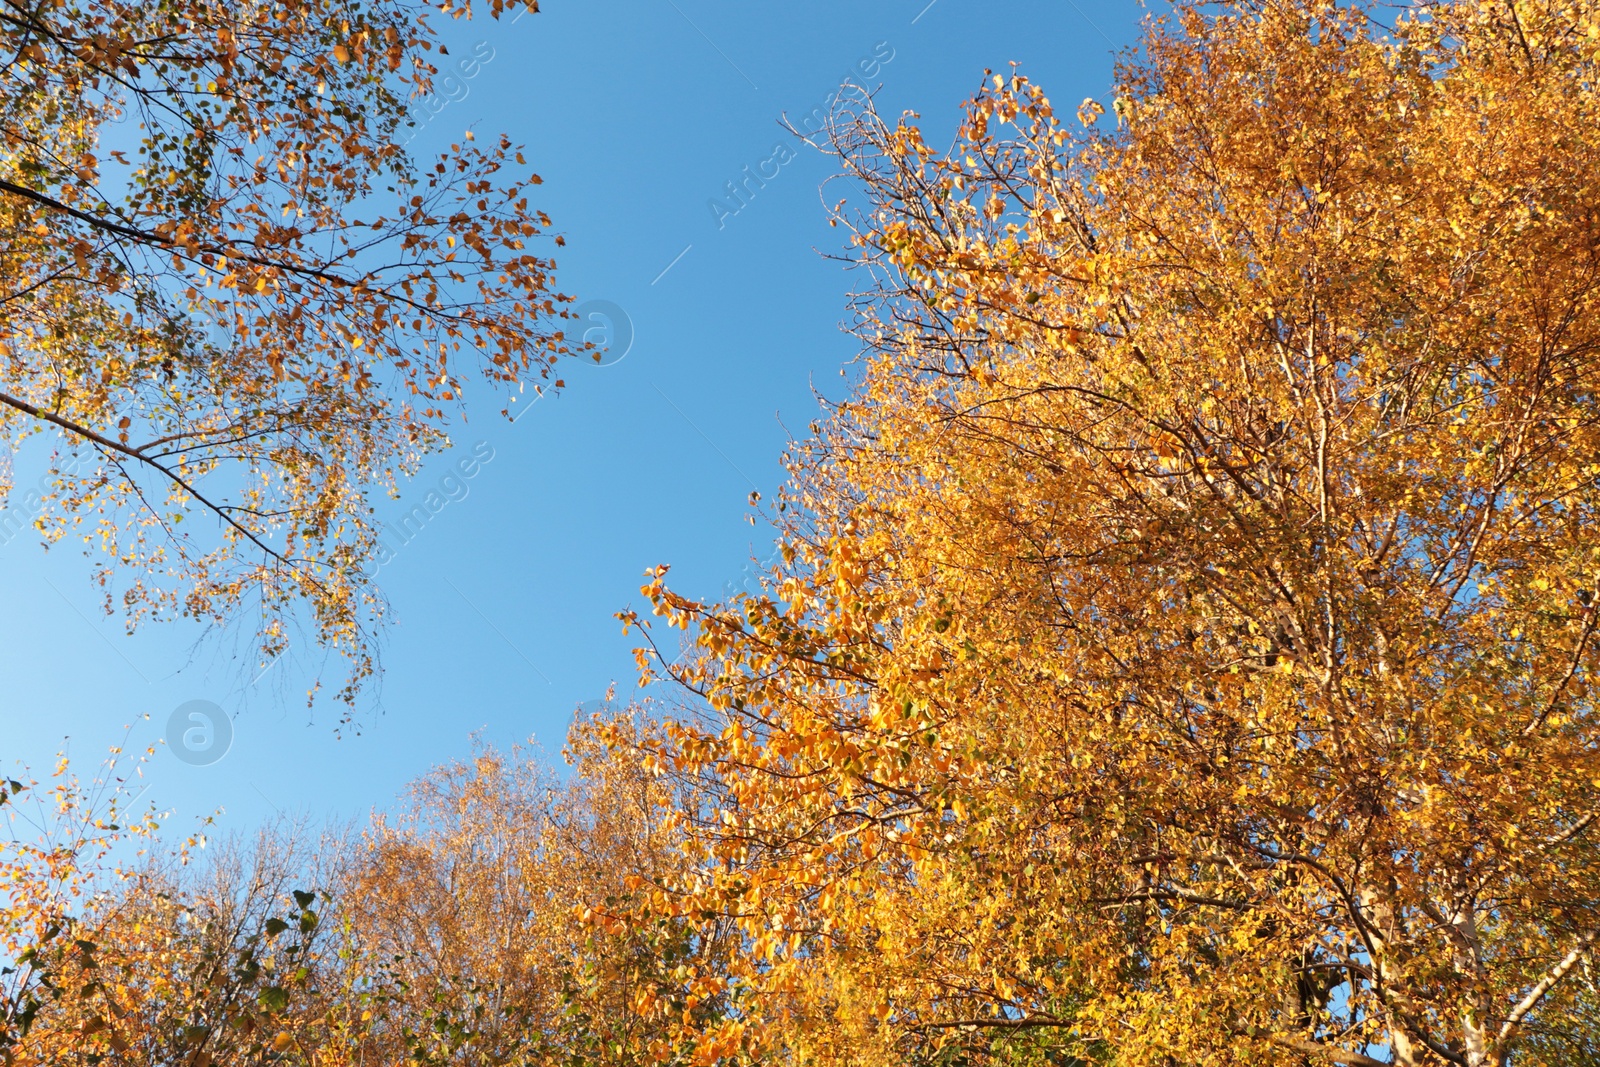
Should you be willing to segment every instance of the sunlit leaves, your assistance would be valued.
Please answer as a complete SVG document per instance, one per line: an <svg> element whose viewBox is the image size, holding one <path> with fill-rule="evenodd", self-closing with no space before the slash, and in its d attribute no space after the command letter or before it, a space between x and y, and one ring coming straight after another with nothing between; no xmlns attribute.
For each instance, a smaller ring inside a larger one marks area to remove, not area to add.
<svg viewBox="0 0 1600 1067"><path fill-rule="evenodd" d="M729 948L726 938L703 938L698 924L668 917L639 925L626 921L636 900L659 899L666 874L684 864L662 816L683 798L675 787L644 772L633 746L649 721L624 714L578 723L568 747L573 772L564 780L521 750L478 749L471 761L438 768L412 786L408 803L358 834L316 833L304 824L277 823L254 838L168 856L157 847L148 818L121 832L99 828L126 816L117 792L107 805L102 783L81 788L63 764L45 802L56 804L41 840L21 832L0 847L7 910L0 922L8 969L0 969L0 1049L11 1063L35 1067L90 1067L123 1056L151 1063L366 1065L400 1063L488 1067L650 1062L687 1032L727 1019L731 997L714 961ZM151 853L126 866L115 865L110 852L137 841Z"/></svg>
<svg viewBox="0 0 1600 1067"><path fill-rule="evenodd" d="M673 907L735 919L747 940L732 972L755 991L746 1044L825 1064L1069 1056L1126 1064L1312 1062L1560 1063L1595 1041L1593 991L1577 973L1600 927L1600 862L1588 835L1600 791L1591 685L1596 617L1600 352L1600 154L1593 5L1436 6L1379 26L1381 10L1317 4L1241 4L1173 11L1119 70L1111 117L1086 104L1069 127L1021 73L997 77L973 100L952 149L935 152L915 125L866 117L836 132L840 162L870 190L868 210L838 217L879 283L856 306L866 365L859 387L794 455L782 529L786 555L761 595L701 605L649 576L655 619L691 633L687 654L647 647L643 661L704 697L707 714L671 725L652 765L714 783L720 804L680 816L700 866Z"/></svg>
<svg viewBox="0 0 1600 1067"><path fill-rule="evenodd" d="M216 624L242 619L264 663L289 648L297 605L308 605L307 636L349 660L347 699L372 669L372 642L383 604L361 570L374 549L371 503L446 441L446 424L470 391L493 392L545 374L565 348L548 259L529 250L550 224L525 196L537 181L509 139L465 140L430 158L409 151L407 101L429 89L436 38L425 6L406 0L153 4L75 0L39 5L0 23L0 50L16 58L0 72L0 229L7 251L0 279L0 429L10 441L45 430L58 439L57 478L35 521L46 541L77 532L101 553L106 602L132 624L178 613ZM179 524L197 509L214 521Z"/></svg>

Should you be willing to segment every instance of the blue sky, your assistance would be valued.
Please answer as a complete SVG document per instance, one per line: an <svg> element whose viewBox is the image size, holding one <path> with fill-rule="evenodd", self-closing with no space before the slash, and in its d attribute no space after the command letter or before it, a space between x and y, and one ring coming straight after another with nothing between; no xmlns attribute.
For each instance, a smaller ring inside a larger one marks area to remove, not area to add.
<svg viewBox="0 0 1600 1067"><path fill-rule="evenodd" d="M558 253L558 289L621 310L634 336L626 357L606 367L572 366L566 391L507 423L488 394L454 434L456 449L434 459L383 515L396 521L430 488L449 501L378 573L392 607L381 682L359 708L360 734L335 734L339 708L327 697L308 713L303 695L320 662L308 648L255 675L240 637L171 623L131 638L98 612L87 560L69 543L43 554L26 536L0 547L1 760L22 760L43 773L64 744L84 771L133 726L132 744L153 742L181 703L209 699L233 715L234 744L219 763L190 767L160 749L147 769L145 799L174 814L177 827L222 808L221 828L243 830L277 811L353 817L385 803L428 766L469 753L473 732L502 745L536 736L554 757L576 704L633 689L632 644L612 615L635 602L645 567L670 563L677 589L714 597L771 547L767 532L748 523L750 491L772 497L787 429L801 434L817 412L812 390L839 397L855 344L839 329L852 277L822 253L838 252L842 231L828 228L819 192L830 161L791 140L777 120L819 107L860 61L876 62L880 112L918 111L935 144L946 142L983 71L1018 62L1064 113L1109 88L1114 50L1133 42L1142 8L1121 0L877 0L781 5L709 0L546 0L539 16L451 23L445 30L453 60L469 60L449 102L418 132L415 147L438 151L471 127L481 139L507 131L546 180L536 200L568 242ZM724 188L764 165L772 177L733 215Z"/></svg>

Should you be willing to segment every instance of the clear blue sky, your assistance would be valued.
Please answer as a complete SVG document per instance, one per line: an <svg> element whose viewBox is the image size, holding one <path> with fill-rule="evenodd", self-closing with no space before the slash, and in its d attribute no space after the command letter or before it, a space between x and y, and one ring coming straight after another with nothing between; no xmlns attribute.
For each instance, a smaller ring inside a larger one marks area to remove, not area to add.
<svg viewBox="0 0 1600 1067"><path fill-rule="evenodd" d="M858 61L890 53L875 78L884 115L914 109L942 144L984 72L1017 61L1064 113L1109 89L1113 51L1134 41L1142 9L1127 0L822 0L793 6L698 0L545 0L541 15L449 25L451 57L489 56L417 137L417 146L441 148L470 125L481 139L503 131L522 143L545 181L537 201L568 241L557 257L560 290L625 308L636 336L627 357L611 367L572 367L567 390L508 426L488 401L412 485L409 500L433 485L481 440L494 456L378 576L394 608L384 652L385 676L359 710L360 736L334 736L339 708L327 697L308 713L303 695L318 661L289 656L255 682L235 638L175 623L129 639L99 612L87 561L68 543L46 554L24 537L0 548L1 761L24 760L43 773L64 742L85 772L134 723L134 745L159 737L172 710L189 699L212 699L236 716L233 748L218 764L192 767L159 750L147 773L147 799L175 814L175 830L220 807L223 829L246 829L275 810L351 816L388 803L403 784L435 763L468 753L474 730L500 745L536 736L554 757L576 704L634 687L630 647L612 614L636 601L644 567L671 563L676 588L708 596L739 580L748 558L769 552L767 532L745 522L752 488L771 498L788 427L800 434L816 412L811 389L837 397L855 345L839 328L852 278L820 253L838 251L842 231L827 228L818 192L829 161L805 148L720 228L709 201L789 140L777 119L821 105Z"/></svg>

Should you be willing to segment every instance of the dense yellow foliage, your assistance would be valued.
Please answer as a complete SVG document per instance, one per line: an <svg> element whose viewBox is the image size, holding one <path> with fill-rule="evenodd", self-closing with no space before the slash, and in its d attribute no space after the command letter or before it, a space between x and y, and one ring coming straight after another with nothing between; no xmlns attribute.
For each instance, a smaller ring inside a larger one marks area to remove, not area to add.
<svg viewBox="0 0 1600 1067"><path fill-rule="evenodd" d="M106 887L83 874L111 844L69 784L54 793L68 837L5 852L4 1035L12 1063L783 1065L833 1067L1087 1064L1551 1067L1597 1063L1600 1013L1593 958L1600 935L1600 729L1592 683L1600 603L1600 4L1508 1L1386 8L1253 0L1209 9L1180 4L1119 69L1112 113L1087 100L1068 120L1020 73L984 86L949 151L871 113L832 132L840 162L871 194L865 212L839 216L876 284L856 305L865 355L855 391L791 455L793 483L780 502L781 559L762 594L706 605L677 594L652 570L641 668L679 684L691 707L661 724L633 715L577 726L566 781L493 751L418 782L408 807L298 859L272 844L204 879L147 866ZM662 643L671 626L688 632L682 655Z"/></svg>
<svg viewBox="0 0 1600 1067"><path fill-rule="evenodd" d="M671 913L736 915L746 940L729 978L742 992L739 1046L805 1064L949 1063L1074 1055L1114 1064L1575 1064L1600 1047L1589 959L1600 928L1600 857L1591 828L1600 799L1600 728L1592 689L1600 571L1600 5L1524 1L1386 8L1263 0L1213 9L1181 4L1119 70L1113 112L1064 119L1024 76L999 76L973 101L953 148L933 151L914 124L867 119L835 134L841 160L872 192L866 213L843 217L878 285L857 304L866 355L859 388L794 456L784 553L767 595L703 606L651 582L657 613L693 633L690 651L659 666L710 702L654 755L661 768L718 782L716 817L684 820L702 867L676 885ZM733 1024L704 1034L702 1050L731 1040Z"/></svg>

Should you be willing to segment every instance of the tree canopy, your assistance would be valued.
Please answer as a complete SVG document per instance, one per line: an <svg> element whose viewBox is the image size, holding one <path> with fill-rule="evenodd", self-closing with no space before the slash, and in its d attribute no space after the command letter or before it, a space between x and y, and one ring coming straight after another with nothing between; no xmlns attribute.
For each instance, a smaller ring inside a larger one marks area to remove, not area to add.
<svg viewBox="0 0 1600 1067"><path fill-rule="evenodd" d="M833 132L841 163L871 191L861 215L840 214L876 284L859 297L860 384L792 455L781 565L763 594L704 605L651 581L655 613L690 633L689 651L643 662L700 693L710 710L682 721L652 756L661 770L706 780L716 807L681 814L698 869L672 886L668 913L733 917L745 937L728 979L744 989L748 1016L702 1035L702 1045L819 1064L998 1062L1456 1064L1588 1063L1600 1044L1590 958L1600 927L1596 670L1600 387L1600 9L1588 3L1431 4L1408 8L1253 0L1157 16L1117 74L1112 116L1087 100L1073 122L1022 74L997 75L971 103L953 147L931 148L915 121L864 120Z"/></svg>
<svg viewBox="0 0 1600 1067"><path fill-rule="evenodd" d="M329 0L107 2L103 0L16 0L0 7L0 241L0 444L49 430L57 434L49 489L20 501L47 543L77 530L101 552L97 579L130 625L177 612L213 623L245 619L264 661L284 651L299 605L308 607L310 640L348 657L347 699L373 670L373 635L384 605L361 569L375 548L371 503L447 439L447 424L469 389L537 388L566 346L548 257L532 250L551 224L527 199L538 179L508 138L475 142L471 133L431 159L407 151L407 100L430 87L439 39L431 19L471 15L471 6Z"/></svg>
<svg viewBox="0 0 1600 1067"><path fill-rule="evenodd" d="M195 1067L448 1065L452 1067L552 1067L590 1063L681 1062L679 1035L727 1012L726 992L695 985L730 943L674 918L635 926L607 918L684 863L663 813L682 799L673 785L645 772L629 745L606 746L592 724L579 724L566 751L571 768L561 776L534 752L477 746L471 759L442 765L412 784L398 808L357 828L281 820L253 836L208 843L198 833L176 847L162 843L156 814L137 810L129 788L138 764L118 752L94 782L81 782L63 761L49 780L0 782L0 803L12 832L0 842L0 1060L16 1067L170 1063ZM604 720L615 741L656 728L635 715Z"/></svg>
<svg viewBox="0 0 1600 1067"><path fill-rule="evenodd" d="M870 282L853 305L863 355L851 391L794 444L775 522L780 551L760 591L706 604L671 589L664 566L647 572L651 614L624 612L643 678L678 696L668 716L614 715L575 726L566 781L491 750L423 779L407 807L304 863L271 848L207 881L142 867L105 889L84 876L117 833L66 780L50 795L70 834L0 851L7 903L0 1008L12 1062L115 1062L135 1045L150 1062L882 1067L1288 1065L1524 1067L1595 1064L1600 1042L1599 709L1600 575L1600 3L1539 0L1384 7L1309 0L1238 0L1155 15L1117 70L1110 114L1090 99L1064 117L1021 71L986 80L948 149L931 147L916 116L840 115L826 144L867 200L835 216ZM343 293L236 255L197 303ZM395 350L383 365L414 379L418 449L461 386ZM552 333L538 350L488 348L491 378L541 367L561 344ZM468 337L488 299L470 312L425 305ZM207 254L119 237L161 258ZM341 397L367 394L335 373L326 386ZM60 226L105 225L52 207ZM352 325L352 352L379 344Z"/></svg>

